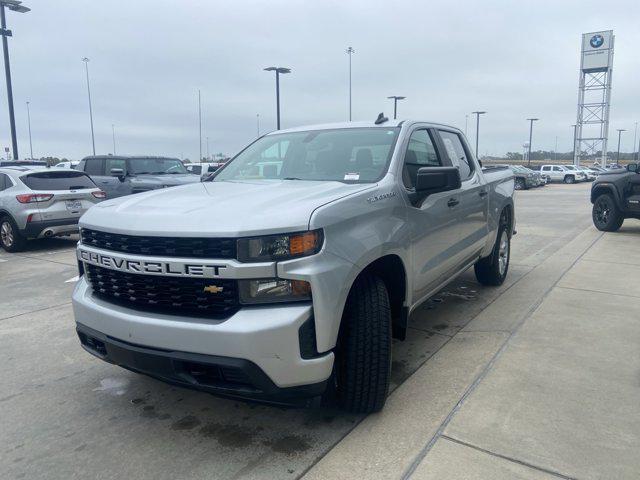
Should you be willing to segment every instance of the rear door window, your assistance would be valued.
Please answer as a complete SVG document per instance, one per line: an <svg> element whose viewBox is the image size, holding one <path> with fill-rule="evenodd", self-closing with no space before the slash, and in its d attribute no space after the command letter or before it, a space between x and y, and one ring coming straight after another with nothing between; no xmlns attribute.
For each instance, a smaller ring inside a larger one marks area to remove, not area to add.
<svg viewBox="0 0 640 480"><path fill-rule="evenodd" d="M84 171L89 175L103 175L103 159L86 159L84 167Z"/></svg>
<svg viewBox="0 0 640 480"><path fill-rule="evenodd" d="M23 176L20 178L24 184L32 190L40 191L45 190L51 191L70 190L91 189L96 188L95 183L86 175L80 172L75 171L67 172L52 171L50 172L39 172Z"/></svg>
<svg viewBox="0 0 640 480"><path fill-rule="evenodd" d="M473 165L462 143L460 136L456 133L440 130L439 133L445 147L445 149L453 165L459 169L460 173L460 177L462 181L469 179L473 173Z"/></svg>
<svg viewBox="0 0 640 480"><path fill-rule="evenodd" d="M8 181L6 174L4 174L0 173L0 191L2 191L9 187L10 185L10 183Z"/></svg>

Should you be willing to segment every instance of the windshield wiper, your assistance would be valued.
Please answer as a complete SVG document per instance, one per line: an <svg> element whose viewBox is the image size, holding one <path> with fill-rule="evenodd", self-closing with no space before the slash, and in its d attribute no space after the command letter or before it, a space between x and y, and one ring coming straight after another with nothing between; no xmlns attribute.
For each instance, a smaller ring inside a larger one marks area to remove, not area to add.
<svg viewBox="0 0 640 480"><path fill-rule="evenodd" d="M286 177L282 178L282 180L302 180L301 178L295 177Z"/></svg>

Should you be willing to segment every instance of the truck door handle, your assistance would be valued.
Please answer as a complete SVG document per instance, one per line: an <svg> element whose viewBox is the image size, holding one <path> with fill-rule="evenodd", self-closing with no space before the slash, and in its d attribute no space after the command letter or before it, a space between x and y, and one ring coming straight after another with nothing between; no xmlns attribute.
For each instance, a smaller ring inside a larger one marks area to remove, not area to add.
<svg viewBox="0 0 640 480"><path fill-rule="evenodd" d="M484 190L483 190L479 192L479 196L482 197L484 197L488 195L488 192Z"/></svg>
<svg viewBox="0 0 640 480"><path fill-rule="evenodd" d="M459 200L458 200L454 198L450 198L448 202L447 201L447 206L449 207L453 207L459 204Z"/></svg>

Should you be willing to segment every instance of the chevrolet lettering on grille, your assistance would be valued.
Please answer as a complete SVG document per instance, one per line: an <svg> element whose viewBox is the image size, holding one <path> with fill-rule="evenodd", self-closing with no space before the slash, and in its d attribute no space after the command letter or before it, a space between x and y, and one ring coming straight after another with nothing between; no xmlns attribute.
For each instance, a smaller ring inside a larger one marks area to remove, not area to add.
<svg viewBox="0 0 640 480"><path fill-rule="evenodd" d="M221 271L227 267L224 265L174 261L169 262L143 259L119 255L112 255L86 250L80 247L78 250L78 256L79 260L94 265L130 273L135 273L155 275L165 275L206 278L215 278L220 277Z"/></svg>

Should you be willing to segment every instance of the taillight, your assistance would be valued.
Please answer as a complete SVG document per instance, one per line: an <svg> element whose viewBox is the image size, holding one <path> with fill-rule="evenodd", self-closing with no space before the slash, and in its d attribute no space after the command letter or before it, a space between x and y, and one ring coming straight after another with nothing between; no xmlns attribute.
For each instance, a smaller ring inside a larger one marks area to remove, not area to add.
<svg viewBox="0 0 640 480"><path fill-rule="evenodd" d="M92 192L92 195L96 198L102 199L106 198L106 192L99 190L100 191L96 191Z"/></svg>
<svg viewBox="0 0 640 480"><path fill-rule="evenodd" d="M19 194L21 195L16 195L16 199L21 203L28 203L45 202L50 200L55 195L51 194Z"/></svg>

